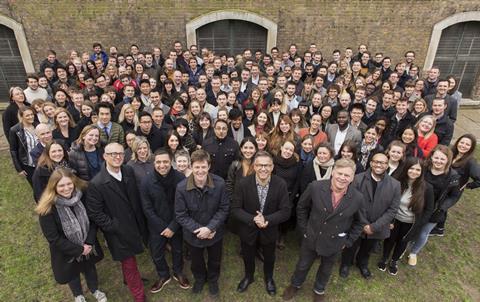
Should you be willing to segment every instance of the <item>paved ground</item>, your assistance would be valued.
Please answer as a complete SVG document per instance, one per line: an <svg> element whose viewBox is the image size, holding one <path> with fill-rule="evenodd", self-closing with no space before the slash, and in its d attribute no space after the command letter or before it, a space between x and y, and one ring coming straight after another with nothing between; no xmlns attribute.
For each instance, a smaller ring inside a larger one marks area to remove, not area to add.
<svg viewBox="0 0 480 302"><path fill-rule="evenodd" d="M467 133L471 133L480 139L480 109L468 107L466 108L461 108L458 112L458 118L455 124L454 140L463 134ZM0 134L0 151L8 149L8 145L5 137L2 130ZM0 128L1 126L1 119L0 121Z"/></svg>

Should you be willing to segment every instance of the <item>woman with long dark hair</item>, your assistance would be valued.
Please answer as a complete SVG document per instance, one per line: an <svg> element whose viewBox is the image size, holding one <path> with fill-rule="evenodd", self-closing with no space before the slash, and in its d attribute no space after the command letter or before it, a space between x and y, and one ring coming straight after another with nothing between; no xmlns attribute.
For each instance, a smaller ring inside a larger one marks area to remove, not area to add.
<svg viewBox="0 0 480 302"><path fill-rule="evenodd" d="M398 270L397 262L405 251L410 240L414 239L418 234L420 230L428 221L433 211L434 204L433 193L433 187L423 179L425 170L420 159L413 157L406 159L403 168L397 177L401 186L401 194L400 205L393 222L390 237L384 240L383 245L383 254L381 259L378 264L378 268L382 271L387 270L387 264L389 261L388 270L391 275L396 275Z"/></svg>
<svg viewBox="0 0 480 302"><path fill-rule="evenodd" d="M279 149L278 153L273 157L274 167L273 174L274 174L280 177L286 182L288 190L290 203L296 207L296 203L295 201L297 196L299 184L299 177L302 170L302 165L296 152L295 154L295 143L290 140L285 140ZM280 224L280 235L277 244L277 248L281 250L285 249L285 239L288 229L295 226L295 220L291 219L295 215L291 215L289 220Z"/></svg>
<svg viewBox="0 0 480 302"><path fill-rule="evenodd" d="M400 139L402 143L406 146L405 156L408 157L417 157L422 159L424 158L423 153L423 152L420 147L419 149L417 142L418 136L417 130L412 126L407 126L400 135Z"/></svg>
<svg viewBox="0 0 480 302"><path fill-rule="evenodd" d="M426 162L425 180L433 186L434 204L434 210L427 223L423 226L412 247L409 257L409 264L413 266L417 264L417 255L427 242L430 232L434 229L437 224L445 221L447 210L455 204L461 195L459 184L459 176L455 170L451 168L452 158L452 152L447 146L441 145L437 145L432 151Z"/></svg>
<svg viewBox="0 0 480 302"><path fill-rule="evenodd" d="M80 273L84 274L88 288L98 302L107 302L107 296L98 289L98 279L95 264L103 258L103 252L96 238L97 226L88 218L84 201L84 191L86 185L80 180L68 169L59 169L53 173L36 209L43 234L49 243L52 269L56 281L60 284L68 284L76 302L85 302L80 277Z"/></svg>
<svg viewBox="0 0 480 302"><path fill-rule="evenodd" d="M240 159L233 161L229 168L226 181L226 192L230 199L233 194L235 188L235 184L241 179L253 173L253 158L258 150L258 146L256 141L254 137L245 137L240 144Z"/></svg>
<svg viewBox="0 0 480 302"><path fill-rule="evenodd" d="M289 141L293 142L294 146L298 145L300 140L299 136L296 134L293 128L293 123L288 115L281 115L278 122L270 136L268 149L273 156L277 155L280 151L280 147L285 143L283 142Z"/></svg>
<svg viewBox="0 0 480 302"><path fill-rule="evenodd" d="M9 96L10 102L6 109L2 114L3 132L4 130L5 137L9 137L9 132L11 128L19 122L18 116L18 112L20 108L22 108L26 106L25 102L26 98L22 88L18 87L12 87L9 92Z"/></svg>
<svg viewBox="0 0 480 302"><path fill-rule="evenodd" d="M475 136L471 134L464 134L458 138L452 147L452 152L453 158L452 163L452 167L460 176L459 186L462 193L465 188L470 189L475 189L480 187L480 168L476 161L474 157L476 146L476 142L477 140ZM472 180L470 183L470 178Z"/></svg>

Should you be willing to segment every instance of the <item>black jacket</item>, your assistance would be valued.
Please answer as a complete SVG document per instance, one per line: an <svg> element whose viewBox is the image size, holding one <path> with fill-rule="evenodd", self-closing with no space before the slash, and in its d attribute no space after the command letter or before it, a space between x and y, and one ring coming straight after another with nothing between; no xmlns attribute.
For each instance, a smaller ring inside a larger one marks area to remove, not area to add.
<svg viewBox="0 0 480 302"><path fill-rule="evenodd" d="M22 123L17 123L16 125L10 128L8 138L9 143L10 147L10 152L15 169L19 172L24 171L23 166L28 166L28 148L26 139L25 135L25 131Z"/></svg>
<svg viewBox="0 0 480 302"><path fill-rule="evenodd" d="M210 154L211 158L211 165L210 172L220 176L224 179L226 179L227 173L231 163L239 157L239 146L236 141L232 138L228 136L221 140L215 136L207 139L203 141L202 148Z"/></svg>
<svg viewBox="0 0 480 302"><path fill-rule="evenodd" d="M81 262L74 260L81 255L83 251L83 247L68 240L62 228L61 221L55 206L53 206L50 213L39 217L40 226L44 235L49 243L51 258L51 263L54 276L56 281L61 284L65 284L78 277L79 273L92 266L103 258L103 252L96 238L97 227L93 221L90 221L90 228L85 243L91 245L95 250L98 255L90 254L88 261L84 256Z"/></svg>
<svg viewBox="0 0 480 302"><path fill-rule="evenodd" d="M139 136L144 136L148 141L149 142L152 153L156 151L157 149L162 147L164 146L165 138L160 130L159 130L155 127L153 125L149 133L150 134L145 134L141 131L140 126L137 130L136 135Z"/></svg>
<svg viewBox="0 0 480 302"><path fill-rule="evenodd" d="M441 145L449 146L453 136L454 128L454 124L446 114L445 114L439 119L437 119L435 129L434 131L438 138L438 144L443 144Z"/></svg>
<svg viewBox="0 0 480 302"><path fill-rule="evenodd" d="M268 244L276 241L278 237L279 224L288 220L290 216L292 204L289 200L287 186L284 180L276 175L272 175L270 181L269 188L263 210L263 214L268 224L267 228L262 229L257 226L253 220L257 213L260 209L260 205L256 183L256 176L253 174L240 180L236 186L231 208L231 214L238 225L238 234L241 241L249 245L255 245L258 239L261 244Z"/></svg>
<svg viewBox="0 0 480 302"><path fill-rule="evenodd" d="M388 142L389 143L394 140L399 138L399 137L408 126L412 126L415 124L416 120L414 116L409 112L407 111L406 115L401 119L397 121L396 114L394 114L390 119L388 129L385 131L387 132L385 137Z"/></svg>
<svg viewBox="0 0 480 302"><path fill-rule="evenodd" d="M69 159L69 163L72 169L76 171L78 177L84 180L89 181L91 178L91 173L88 160L85 154L84 150L83 145L74 144L71 149L68 153ZM103 160L103 148L97 148L97 154L98 160L101 166Z"/></svg>
<svg viewBox="0 0 480 302"><path fill-rule="evenodd" d="M224 224L229 211L229 203L226 192L224 179L214 174L209 174L206 186L202 190L194 185L193 174L180 182L177 186L175 198L175 211L176 221L180 224L183 229L183 238L190 245L201 248L211 246L223 238L224 234ZM200 239L192 232L201 227L206 227L212 231L216 232L212 239Z"/></svg>
<svg viewBox="0 0 480 302"><path fill-rule="evenodd" d="M459 181L459 187L461 188L465 186L469 189L474 189L480 187L480 167L474 158L469 159L464 165L460 166L456 166L452 165L452 168L456 171L460 178ZM469 182L470 178L474 181Z"/></svg>
<svg viewBox="0 0 480 302"><path fill-rule="evenodd" d="M180 225L176 222L175 217L174 205L175 199L175 189L179 182L186 178L182 173L181 173L171 168L168 174L164 177L155 171L154 174L149 177L144 179L141 189L141 198L142 206L148 225L150 233L160 233L167 228L176 233L180 229Z"/></svg>
<svg viewBox="0 0 480 302"><path fill-rule="evenodd" d="M315 250L319 255L326 256L330 256L341 251L343 247L351 247L361 233L364 225L364 213L363 204L364 202L363 195L351 184L335 210L332 205L331 186L331 180L312 181L300 197L297 207L297 222L299 230L303 236L304 244L307 244L311 250Z"/></svg>
<svg viewBox="0 0 480 302"><path fill-rule="evenodd" d="M415 240L418 236L422 228L429 220L434 210L434 200L433 187L427 182L425 187L424 200L424 207L422 212L415 214L414 222L407 234L403 237L403 241L407 242L410 241Z"/></svg>
<svg viewBox="0 0 480 302"><path fill-rule="evenodd" d="M282 178L286 183L290 201L293 203L298 192L300 184L300 177L302 170L302 164L300 161L296 161L292 156L291 160L285 160L278 155L274 159L274 167L273 174L274 174Z"/></svg>
<svg viewBox="0 0 480 302"><path fill-rule="evenodd" d="M400 183L392 177L386 174L383 177L377 184L375 194L373 191L372 178L370 168L367 171L356 175L353 184L361 193L363 197L365 212L366 224L370 225L374 233L368 236L369 239L384 239L390 237L390 230L389 226L399 208L401 194L400 191Z"/></svg>
<svg viewBox="0 0 480 302"><path fill-rule="evenodd" d="M40 198L48 183L48 181L53 171L51 171L48 167L44 166L40 166L35 168L35 170L32 177L32 183L34 199L37 203L40 199Z"/></svg>
<svg viewBox="0 0 480 302"><path fill-rule="evenodd" d="M143 243L147 243L148 233L146 226L134 173L132 168L125 165L121 167L122 179L120 183L110 175L105 166L103 166L100 172L90 181L87 198L87 208L90 219L92 220L102 229L110 251L112 255L113 260L120 261L140 253L143 251Z"/></svg>
<svg viewBox="0 0 480 302"><path fill-rule="evenodd" d="M425 175L425 179L433 186L434 190L434 211L429 221L432 222L439 222L443 221L446 217L446 211L454 205L455 205L461 196L461 193L459 185L460 183L460 176L454 169L450 169L445 177L436 176L432 175L429 170Z"/></svg>
<svg viewBox="0 0 480 302"><path fill-rule="evenodd" d="M18 112L19 108L17 104L15 102L11 102L7 107L5 111L3 112L2 117L3 130L6 138L10 137L9 136L10 129L14 126L19 122L18 117Z"/></svg>

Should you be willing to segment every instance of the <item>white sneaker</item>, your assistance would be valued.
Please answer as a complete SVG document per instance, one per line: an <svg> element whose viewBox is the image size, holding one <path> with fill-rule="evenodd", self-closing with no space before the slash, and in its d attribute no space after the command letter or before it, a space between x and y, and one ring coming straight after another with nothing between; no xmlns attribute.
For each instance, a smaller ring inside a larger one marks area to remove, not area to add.
<svg viewBox="0 0 480 302"><path fill-rule="evenodd" d="M408 264L411 266L416 266L417 262L417 258L416 254L410 254L408 257Z"/></svg>
<svg viewBox="0 0 480 302"><path fill-rule="evenodd" d="M97 289L93 294L93 295L96 299L99 302L107 302L107 298L105 293Z"/></svg>
<svg viewBox="0 0 480 302"><path fill-rule="evenodd" d="M77 302L87 302L84 296L82 295L78 295L80 296L76 296L74 301Z"/></svg>

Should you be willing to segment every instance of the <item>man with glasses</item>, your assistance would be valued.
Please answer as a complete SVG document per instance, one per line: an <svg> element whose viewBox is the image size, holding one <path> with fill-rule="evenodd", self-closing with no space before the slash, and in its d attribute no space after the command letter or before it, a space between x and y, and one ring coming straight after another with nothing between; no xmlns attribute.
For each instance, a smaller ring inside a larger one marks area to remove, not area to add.
<svg viewBox="0 0 480 302"><path fill-rule="evenodd" d="M201 148L209 153L212 157L210 172L223 178L226 179L228 170L232 162L238 158L239 154L239 146L235 140L227 135L229 127L227 121L218 119L214 125L214 130L215 136L205 139Z"/></svg>
<svg viewBox="0 0 480 302"><path fill-rule="evenodd" d="M152 116L147 112L143 111L139 113L139 127L136 133L137 136L144 136L148 141L150 145L151 151L154 152L158 149L164 145L164 139L163 132L153 126L153 121Z"/></svg>
<svg viewBox="0 0 480 302"><path fill-rule="evenodd" d="M239 293L246 291L248 287L254 280L255 264L255 260L257 248L261 248L263 252L264 263L263 267L265 284L267 293L272 296L276 294L276 287L273 277L274 264L275 260L276 241L278 237L278 225L283 222L289 219L292 205L289 200L287 186L284 180L278 176L272 174L274 166L272 157L268 152L260 151L256 155L254 161L254 167L255 173L244 178L235 187L235 191L233 196L231 213L237 226L240 239L245 270L245 275L238 285L237 290Z"/></svg>
<svg viewBox="0 0 480 302"><path fill-rule="evenodd" d="M145 302L144 288L136 261L135 255L142 253L144 248L143 244L147 242L148 233L145 222L134 172L132 168L123 164L124 158L124 147L117 143L110 143L105 148L104 154L105 164L97 175L91 181L88 188L87 207L89 217L102 231L108 244L108 248L114 261L120 261L124 278L127 285L136 302Z"/></svg>
<svg viewBox="0 0 480 302"><path fill-rule="evenodd" d="M363 231L359 239L355 241L351 247L344 249L340 269L340 276L344 278L348 277L350 267L354 264L354 258L359 269L362 276L366 279L370 279L372 275L368 268L368 263L370 254L373 248L378 242L390 236L390 224L398 210L400 201L400 183L392 177L386 173L388 166L388 157L382 153L378 153L372 156L370 167L367 171L357 175L353 183L357 190L361 192L364 200L365 216Z"/></svg>

